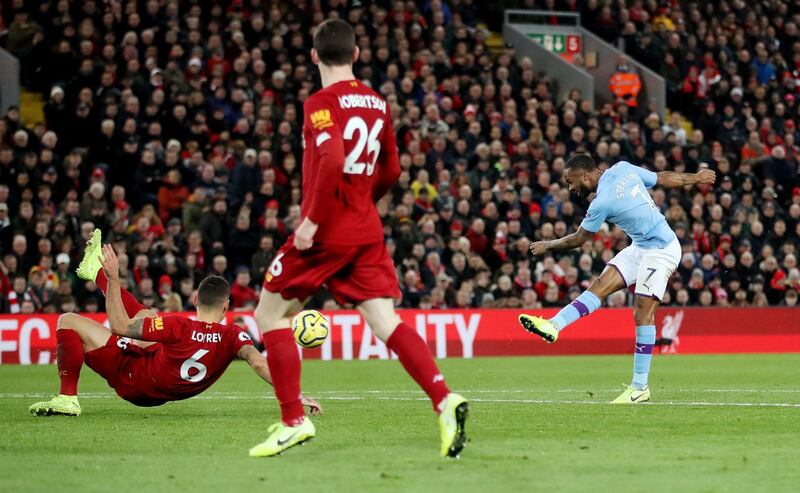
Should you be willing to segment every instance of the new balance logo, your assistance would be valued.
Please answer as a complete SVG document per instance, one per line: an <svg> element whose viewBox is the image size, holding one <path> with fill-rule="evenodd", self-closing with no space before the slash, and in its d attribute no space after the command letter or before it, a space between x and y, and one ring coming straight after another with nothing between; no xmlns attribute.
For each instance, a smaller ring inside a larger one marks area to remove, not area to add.
<svg viewBox="0 0 800 493"><path fill-rule="evenodd" d="M433 379L433 383L442 382L444 381L444 378L442 374L436 374Z"/></svg>

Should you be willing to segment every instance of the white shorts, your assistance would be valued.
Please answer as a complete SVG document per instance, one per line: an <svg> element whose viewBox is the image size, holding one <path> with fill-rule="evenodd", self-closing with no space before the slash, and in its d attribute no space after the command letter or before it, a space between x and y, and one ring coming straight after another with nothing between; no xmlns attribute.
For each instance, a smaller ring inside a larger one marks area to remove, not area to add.
<svg viewBox="0 0 800 493"><path fill-rule="evenodd" d="M621 275L627 286L636 285L635 294L642 296L653 297L662 300L670 277L680 263L682 252L679 242L677 238L663 249L645 249L635 245L631 245L622 250L609 262Z"/></svg>

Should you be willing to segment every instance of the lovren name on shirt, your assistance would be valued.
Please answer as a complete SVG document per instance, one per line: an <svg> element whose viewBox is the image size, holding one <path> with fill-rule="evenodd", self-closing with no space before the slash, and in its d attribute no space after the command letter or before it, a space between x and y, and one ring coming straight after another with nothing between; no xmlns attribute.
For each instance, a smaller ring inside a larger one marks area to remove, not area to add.
<svg viewBox="0 0 800 493"><path fill-rule="evenodd" d="M218 333L199 333L193 330L191 337L192 340L203 343L217 343L222 341L222 336Z"/></svg>

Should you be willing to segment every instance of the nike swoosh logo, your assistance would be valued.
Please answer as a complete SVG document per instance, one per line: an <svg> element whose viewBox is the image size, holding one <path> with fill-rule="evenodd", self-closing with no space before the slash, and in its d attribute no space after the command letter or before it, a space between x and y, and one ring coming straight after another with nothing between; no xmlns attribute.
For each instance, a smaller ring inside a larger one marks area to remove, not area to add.
<svg viewBox="0 0 800 493"><path fill-rule="evenodd" d="M278 446L282 446L287 443L295 436L299 433L299 430L298 430L290 436L284 440L278 440L277 443Z"/></svg>
<svg viewBox="0 0 800 493"><path fill-rule="evenodd" d="M631 402L637 402L639 398L640 398L645 394L644 393L640 394L635 397L632 394L630 398Z"/></svg>

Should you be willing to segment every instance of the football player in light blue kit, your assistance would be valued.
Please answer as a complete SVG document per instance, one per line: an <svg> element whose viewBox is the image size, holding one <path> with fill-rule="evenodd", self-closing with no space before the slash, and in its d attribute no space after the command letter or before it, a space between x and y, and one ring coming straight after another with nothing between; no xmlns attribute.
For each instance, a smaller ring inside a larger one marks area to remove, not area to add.
<svg viewBox="0 0 800 493"><path fill-rule="evenodd" d="M530 246L532 254L540 256L547 252L576 248L589 241L605 221L617 225L632 239L632 243L615 256L597 279L592 282L588 289L551 319L522 314L519 320L524 329L541 337L549 343L555 342L560 332L570 324L598 309L604 299L615 291L635 284L636 303L634 310L636 329L633 377L632 382L619 397L611 402L628 404L645 402L650 399L648 376L656 332L654 322L655 312L665 292L669 278L680 262L682 252L678 239L653 201L647 189L657 185L669 188L715 183L715 173L707 168L693 174L665 171L656 173L622 161L604 171L597 168L593 159L584 153L571 157L565 166L564 177L570 191L585 196L596 193L580 226L576 232L556 240L535 242Z"/></svg>

